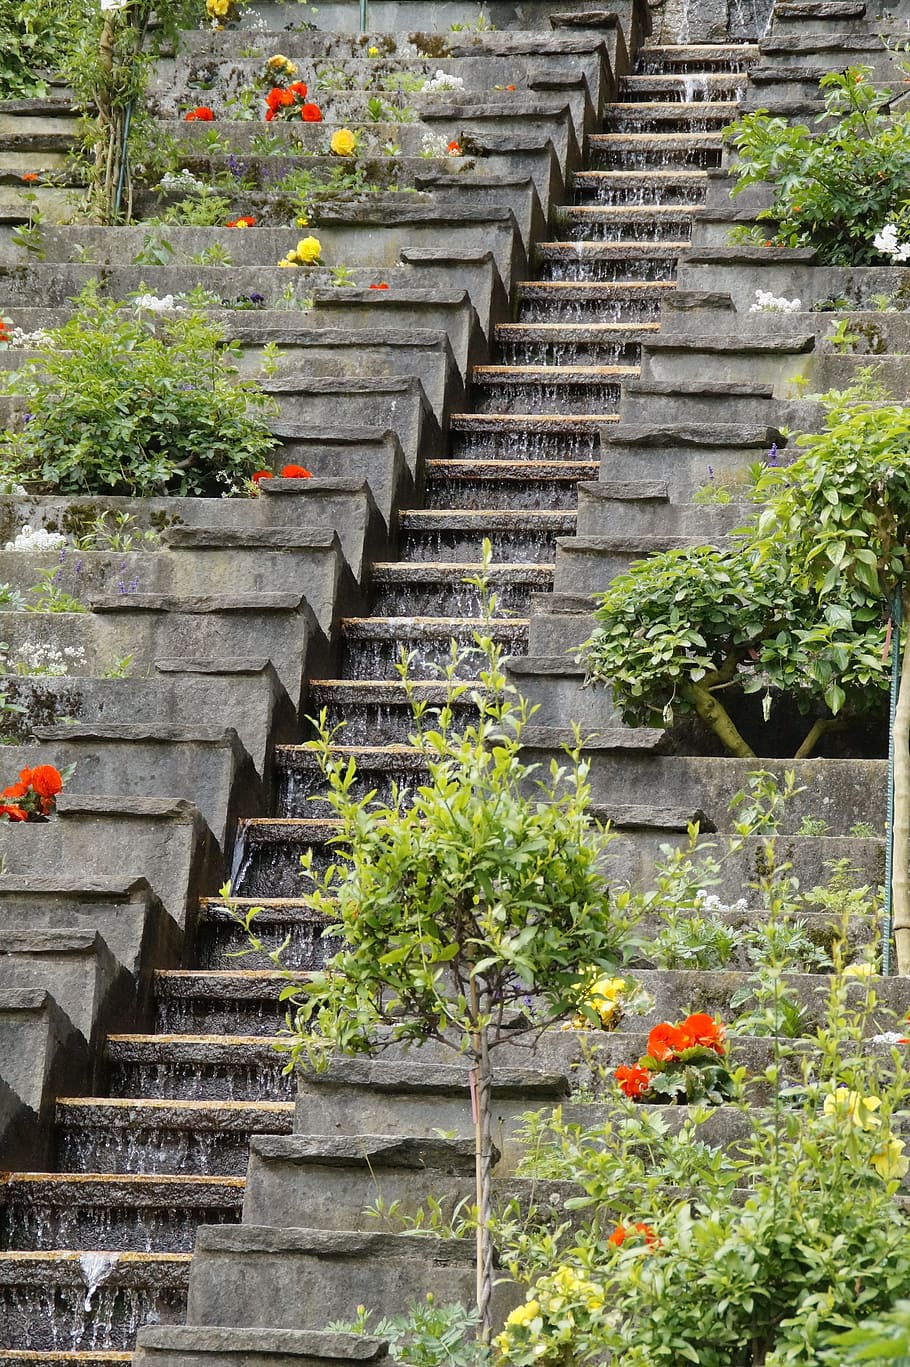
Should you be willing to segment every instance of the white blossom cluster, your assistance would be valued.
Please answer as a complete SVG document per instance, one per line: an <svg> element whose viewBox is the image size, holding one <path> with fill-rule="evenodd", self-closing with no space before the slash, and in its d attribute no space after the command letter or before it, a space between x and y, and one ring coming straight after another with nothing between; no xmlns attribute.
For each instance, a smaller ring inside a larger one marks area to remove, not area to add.
<svg viewBox="0 0 910 1367"><path fill-rule="evenodd" d="M894 263L902 263L910 259L910 243L900 243L898 239L898 230L895 224L886 224L882 229L873 239L873 244L877 250L890 257Z"/></svg>
<svg viewBox="0 0 910 1367"><path fill-rule="evenodd" d="M448 140L445 136L437 134L427 129L423 134L420 152L422 158L445 158L449 156L448 145Z"/></svg>
<svg viewBox="0 0 910 1367"><path fill-rule="evenodd" d="M52 339L47 331L40 329L29 332L14 326L9 330L6 341L11 348L32 349L50 343Z"/></svg>
<svg viewBox="0 0 910 1367"><path fill-rule="evenodd" d="M207 187L188 168L184 168L177 172L166 171L159 182L158 188L165 191L177 191L195 193L200 193Z"/></svg>
<svg viewBox="0 0 910 1367"><path fill-rule="evenodd" d="M425 79L421 88L421 93L430 94L453 91L462 92L465 88L465 83L462 77L448 73L441 69L438 69L433 77Z"/></svg>
<svg viewBox="0 0 910 1367"><path fill-rule="evenodd" d="M695 903L699 910L714 914L721 914L731 912L745 912L748 908L748 901L742 897L732 904L726 904L715 894L711 894L702 889L695 894Z"/></svg>
<svg viewBox="0 0 910 1367"><path fill-rule="evenodd" d="M789 300L784 297L774 296L772 292L756 289L755 294L756 302L751 305L750 312L766 311L773 312L799 312L802 307L800 298Z"/></svg>
<svg viewBox="0 0 910 1367"><path fill-rule="evenodd" d="M4 548L7 551L46 551L60 549L68 544L66 536L62 533L50 531L41 527L33 527L29 524L24 524L13 540L7 541Z"/></svg>
<svg viewBox="0 0 910 1367"><path fill-rule="evenodd" d="M139 310L143 309L155 312L179 310L183 305L179 302L181 297L170 294L160 297L150 294L142 294L135 297L132 302L135 309Z"/></svg>
<svg viewBox="0 0 910 1367"><path fill-rule="evenodd" d="M21 675L37 675L53 677L62 677L68 674L71 666L77 668L85 662L85 653L82 647L72 646L56 647L46 642L36 642L26 641L20 646L16 655L6 659L6 672Z"/></svg>

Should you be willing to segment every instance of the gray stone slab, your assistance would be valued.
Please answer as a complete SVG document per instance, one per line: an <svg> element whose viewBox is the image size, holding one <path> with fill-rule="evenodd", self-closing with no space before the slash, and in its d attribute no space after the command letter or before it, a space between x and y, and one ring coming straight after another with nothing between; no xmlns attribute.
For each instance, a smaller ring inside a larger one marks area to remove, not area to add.
<svg viewBox="0 0 910 1367"><path fill-rule="evenodd" d="M0 993L0 1101L4 1101L6 1128L2 1134L3 1148L0 1159L4 1166L20 1165L34 1171L48 1162L53 1137L52 1116L56 1095L85 1086L88 1060L86 1041L45 989L32 987L2 987ZM26 1152L22 1150L29 1139L35 1145ZM18 1099L25 1112L15 1105L10 1092Z"/></svg>
<svg viewBox="0 0 910 1367"><path fill-rule="evenodd" d="M368 329L370 342L380 329L394 329L411 335L416 329L447 334L462 380L467 382L472 365L482 363L487 354L477 314L467 291L451 291L447 294L432 290L402 289L380 291L367 289L316 289L313 294L312 322L315 327L332 326L345 334Z"/></svg>
<svg viewBox="0 0 910 1367"><path fill-rule="evenodd" d="M262 1327L253 1330L229 1327L181 1325L147 1325L140 1329L134 1361L137 1367L344 1367L367 1364L371 1367L389 1367L390 1362L385 1341L361 1335L336 1335L304 1330L278 1330Z"/></svg>

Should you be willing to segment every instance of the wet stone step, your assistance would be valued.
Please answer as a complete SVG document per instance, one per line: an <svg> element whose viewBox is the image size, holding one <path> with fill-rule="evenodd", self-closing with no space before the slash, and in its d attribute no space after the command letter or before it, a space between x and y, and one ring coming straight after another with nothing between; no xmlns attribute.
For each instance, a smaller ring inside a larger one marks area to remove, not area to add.
<svg viewBox="0 0 910 1367"><path fill-rule="evenodd" d="M573 241L612 241L618 244L629 242L653 242L656 246L690 240L693 218L699 210L693 206L582 206L563 207L557 214L555 230L562 237Z"/></svg>
<svg viewBox="0 0 910 1367"><path fill-rule="evenodd" d="M150 1036L109 1036L104 1050L109 1072L109 1092L114 1097L153 1096L160 1099L269 1101L292 1100L297 1092L293 1077L285 1075L287 1056L276 1051L274 1038L234 1036L229 1037L154 1035Z"/></svg>
<svg viewBox="0 0 910 1367"><path fill-rule="evenodd" d="M690 103L701 101L720 101L735 103L742 98L747 88L747 74L724 71L694 71L692 72L656 73L623 77L619 83L620 102L653 102L657 99Z"/></svg>
<svg viewBox="0 0 910 1367"><path fill-rule="evenodd" d="M424 562L480 562L484 539L490 542L493 561L503 563L550 563L555 556L557 536L574 534L576 515L572 510L503 510L425 509L408 511L400 516L399 552L402 558Z"/></svg>
<svg viewBox="0 0 910 1367"><path fill-rule="evenodd" d="M482 591L465 580L480 575L484 569L481 563L420 563L402 562L395 564L374 564L372 575L374 594L372 609L378 616L397 617L408 616L481 617L483 609ZM532 593L547 593L552 589L554 570L550 564L489 565L486 576L490 591L496 596L496 611L528 615Z"/></svg>
<svg viewBox="0 0 910 1367"><path fill-rule="evenodd" d="M737 101L719 101L697 100L686 102L679 100L660 100L609 104L604 111L603 124L606 132L625 133L652 131L658 134L666 132L688 134L708 133L721 130L736 119L738 111Z"/></svg>
<svg viewBox="0 0 910 1367"><path fill-rule="evenodd" d="M642 242L632 241L619 243L584 240L541 243L536 250L540 281L583 282L669 281L675 277L679 255L689 244L685 241Z"/></svg>
<svg viewBox="0 0 910 1367"><path fill-rule="evenodd" d="M414 717L402 683L397 680L382 681L364 680L321 680L310 684L309 699L311 716L324 707L329 727L344 722L342 736L346 743L372 746L388 743L405 744L414 730ZM446 686L430 681L415 681L412 686L416 697L426 704L425 724L434 725L433 714L448 701ZM476 714L468 694L452 704L460 723Z"/></svg>
<svg viewBox="0 0 910 1367"><path fill-rule="evenodd" d="M669 278L662 281L645 282L632 280L602 281L555 279L521 283L518 289L519 321L523 323L556 322L582 324L593 322L657 322L661 305L668 292L676 289L676 279ZM571 247L578 259L576 244L561 244ZM675 265L669 273L675 276Z"/></svg>
<svg viewBox="0 0 910 1367"><path fill-rule="evenodd" d="M699 73L707 69L728 72L746 71L758 62L760 55L758 46L753 44L676 44L672 45L648 44L640 48L636 65L636 72L641 75L661 75L672 71Z"/></svg>
<svg viewBox="0 0 910 1367"><path fill-rule="evenodd" d="M439 678L452 661L454 649L458 656L457 677L468 679L476 677L484 659L483 653L474 645L477 619L458 619L372 618L344 622L342 655L344 671L350 677L368 679L394 678L403 650L408 652L410 675L416 679ZM528 619L503 620L495 619L485 625L484 632L503 647L508 654L527 652Z"/></svg>
<svg viewBox="0 0 910 1367"><path fill-rule="evenodd" d="M327 919L295 898L253 897L232 897L232 904L239 914L246 916L255 906L258 910L251 926L263 946L261 951L252 950L244 928L219 899L205 899L200 903L196 935L196 957L198 966L203 969L255 968L266 969L273 965L267 953L282 950L281 961L289 967L309 970L319 967L327 955L333 952L334 941L322 939ZM329 726L336 724L336 717L330 711Z"/></svg>
<svg viewBox="0 0 910 1367"><path fill-rule="evenodd" d="M450 450L452 458L458 461L515 463L553 461L590 461L599 459L600 431L606 421L600 417L565 416L553 414L539 417L525 417L494 415L454 414L450 419Z"/></svg>
<svg viewBox="0 0 910 1367"><path fill-rule="evenodd" d="M514 462L430 461L426 463L427 482L424 501L427 509L457 508L469 510L489 509L494 510L575 510L577 503L577 482L597 478L599 467L597 462L519 461Z"/></svg>
<svg viewBox="0 0 910 1367"><path fill-rule="evenodd" d="M715 168L720 166L723 153L723 141L721 132L707 132L623 133L615 132L591 134L588 140L588 169L663 170L671 168Z"/></svg>
<svg viewBox="0 0 910 1367"><path fill-rule="evenodd" d="M197 1224L235 1223L240 1220L245 1180L237 1177L202 1177L53 1173L17 1173L7 1175L0 1188L0 1246L15 1249L96 1249L153 1252L192 1252Z"/></svg>
<svg viewBox="0 0 910 1367"><path fill-rule="evenodd" d="M86 1252L54 1251L0 1253L0 1320L8 1346L19 1349L80 1352L132 1348L139 1325L154 1320L161 1323L181 1323L185 1314L190 1257L188 1253Z"/></svg>
<svg viewBox="0 0 910 1367"><path fill-rule="evenodd" d="M311 884L305 881L298 861L303 850L311 851L313 873L323 874L337 857L332 838L337 833L337 824L322 797L326 784L312 763L307 770L309 781L298 801L289 806L288 790L296 790L295 766L287 759L288 753L295 755L301 747L282 747L275 752L279 769L279 791L277 809L282 817L293 815L296 819L291 830L287 821L270 817L247 820L240 824L231 881L233 892L245 898L298 896ZM338 945L321 939L325 922L314 915L307 945L302 932L298 938L302 949L307 947L310 962L293 965L309 968L320 967L326 955L334 952ZM286 847L293 844L296 864L290 884L285 874L288 859ZM237 969L254 969L259 965L245 955L232 966ZM319 794L319 804L309 799ZM260 966L267 969L270 960Z"/></svg>
<svg viewBox="0 0 910 1367"><path fill-rule="evenodd" d="M496 329L497 354L504 362L529 365L538 364L569 365L574 364L639 365L641 343L660 332L659 323L632 325L608 323L579 324L559 323L511 323L498 325Z"/></svg>
<svg viewBox="0 0 910 1367"><path fill-rule="evenodd" d="M67 1171L228 1176L245 1177L250 1135L256 1133L289 1134L293 1125L293 1104L288 1102L213 1101L203 1102L145 1099L63 1098L57 1102L58 1161Z"/></svg>
<svg viewBox="0 0 910 1367"><path fill-rule="evenodd" d="M622 382L639 378L639 366L485 366L473 368L472 377L472 395L475 411L481 413L547 413L555 411L584 414L617 412Z"/></svg>
<svg viewBox="0 0 910 1367"><path fill-rule="evenodd" d="M574 173L572 182L576 201L583 203L593 200L600 204L631 207L640 206L697 206L703 204L707 188L707 173L701 170L607 171L585 170Z"/></svg>
<svg viewBox="0 0 910 1367"><path fill-rule="evenodd" d="M281 790L279 800L280 819L262 818L261 827L272 826L271 840L276 851L293 846L298 865L295 871L297 893L304 885L299 866L299 854L312 847L307 816L312 810L330 812L328 804L322 801L325 782L315 754L305 746L281 746L276 757L281 772ZM393 802L395 792L414 787L424 782L427 774L426 762L420 751L411 743L370 746L341 745L333 747L333 753L345 766L352 760L357 768L351 791L361 795L375 790L379 802ZM276 878L280 870L276 863Z"/></svg>
<svg viewBox="0 0 910 1367"><path fill-rule="evenodd" d="M167 1034L196 1034L270 1036L275 1034L283 1021L285 1012L278 1000L280 985L274 970L235 969L226 971L164 970L155 973L155 995L156 1001L155 1030ZM237 887L238 894L245 895L245 889Z"/></svg>

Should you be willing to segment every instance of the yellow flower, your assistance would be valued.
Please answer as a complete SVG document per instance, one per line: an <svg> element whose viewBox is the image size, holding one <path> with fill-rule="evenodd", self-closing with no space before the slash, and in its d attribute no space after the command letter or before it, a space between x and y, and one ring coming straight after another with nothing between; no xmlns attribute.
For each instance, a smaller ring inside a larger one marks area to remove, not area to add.
<svg viewBox="0 0 910 1367"><path fill-rule="evenodd" d="M331 152L339 156L349 156L355 151L356 145L355 135L349 129L343 128L335 131L332 135L330 142Z"/></svg>
<svg viewBox="0 0 910 1367"><path fill-rule="evenodd" d="M892 1135L871 1157L872 1164L883 1180L902 1179L910 1170L910 1159L904 1156L905 1143Z"/></svg>
<svg viewBox="0 0 910 1367"><path fill-rule="evenodd" d="M308 218L301 216L296 219L296 226L300 227L304 227L308 226Z"/></svg>
<svg viewBox="0 0 910 1367"><path fill-rule="evenodd" d="M843 971L844 978L851 977L861 979L869 978L873 973L873 967L871 963L865 962L862 962L848 965Z"/></svg>
<svg viewBox="0 0 910 1367"><path fill-rule="evenodd" d="M372 46L368 48L368 56L372 58L377 57L380 55L378 47Z"/></svg>
<svg viewBox="0 0 910 1367"><path fill-rule="evenodd" d="M523 1326L528 1324L540 1314L540 1304L535 1298L516 1308L507 1316L506 1326Z"/></svg>
<svg viewBox="0 0 910 1367"><path fill-rule="evenodd" d="M289 61L283 54L276 54L268 59L267 66L269 69L276 70L284 68Z"/></svg>
<svg viewBox="0 0 910 1367"><path fill-rule="evenodd" d="M869 1131L879 1127L882 1121L874 1115L881 1105L880 1098L873 1096L863 1097L859 1092L840 1087L825 1098L823 1110L825 1115L845 1119L862 1130Z"/></svg>
<svg viewBox="0 0 910 1367"><path fill-rule="evenodd" d="M320 259L322 247L318 239L311 235L298 241L294 255L301 261L312 264Z"/></svg>
<svg viewBox="0 0 910 1367"><path fill-rule="evenodd" d="M295 253L288 253L286 257L280 260L277 264L280 267L296 267L298 264Z"/></svg>

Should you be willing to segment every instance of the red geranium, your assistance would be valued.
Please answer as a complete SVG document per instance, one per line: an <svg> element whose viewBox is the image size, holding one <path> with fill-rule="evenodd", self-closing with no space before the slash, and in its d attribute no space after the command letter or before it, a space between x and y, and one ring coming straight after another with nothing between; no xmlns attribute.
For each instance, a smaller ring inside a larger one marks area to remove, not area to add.
<svg viewBox="0 0 910 1367"><path fill-rule="evenodd" d="M310 122L321 122L323 118L320 108L315 103L306 103L302 106L301 113L301 117L303 121Z"/></svg>
<svg viewBox="0 0 910 1367"><path fill-rule="evenodd" d="M289 85L288 90L292 92L301 100L305 100L308 92L308 88L305 82L297 81Z"/></svg>
<svg viewBox="0 0 910 1367"><path fill-rule="evenodd" d="M185 121L213 121L215 117L213 111L208 106L201 106L189 111L185 116Z"/></svg>
<svg viewBox="0 0 910 1367"><path fill-rule="evenodd" d="M650 1084L650 1075L647 1069L636 1064L631 1066L621 1066L615 1071L614 1076L618 1083L621 1091L630 1099L638 1099L648 1091Z"/></svg>
<svg viewBox="0 0 910 1367"><path fill-rule="evenodd" d="M649 1033L647 1051L649 1056L660 1062L667 1062L678 1056L685 1048L690 1047L690 1043L684 1031L679 1027L664 1022L655 1026Z"/></svg>
<svg viewBox="0 0 910 1367"><path fill-rule="evenodd" d="M627 1238L634 1233L642 1236L647 1247L653 1247L659 1242L653 1229L645 1223L640 1222L628 1227L619 1222L608 1239L608 1243L616 1247L621 1247Z"/></svg>
<svg viewBox="0 0 910 1367"><path fill-rule="evenodd" d="M39 765L32 769L23 768L20 772L18 781L8 786L0 792L0 797L14 800L10 802L0 803L0 817L4 816L10 821L18 822L44 818L54 810L56 798L73 770L66 770L63 774L53 765Z"/></svg>
<svg viewBox="0 0 910 1367"><path fill-rule="evenodd" d="M369 285L369 290L387 290L390 288L387 282L381 282L379 283L374 283Z"/></svg>
<svg viewBox="0 0 910 1367"><path fill-rule="evenodd" d="M304 467L294 464L288 464L281 469L281 477L286 478L308 478L312 477L311 472Z"/></svg>
<svg viewBox="0 0 910 1367"><path fill-rule="evenodd" d="M679 1027L688 1040L687 1048L699 1045L706 1047L721 1055L725 1053L724 1037L725 1029L723 1024L705 1013L696 1013L688 1016Z"/></svg>
<svg viewBox="0 0 910 1367"><path fill-rule="evenodd" d="M226 228L246 228L254 226L256 222L255 216L244 216L226 223Z"/></svg>
<svg viewBox="0 0 910 1367"><path fill-rule="evenodd" d="M274 477L274 472L271 470L264 469L255 472L251 477L251 481L258 486L263 479L269 479Z"/></svg>

